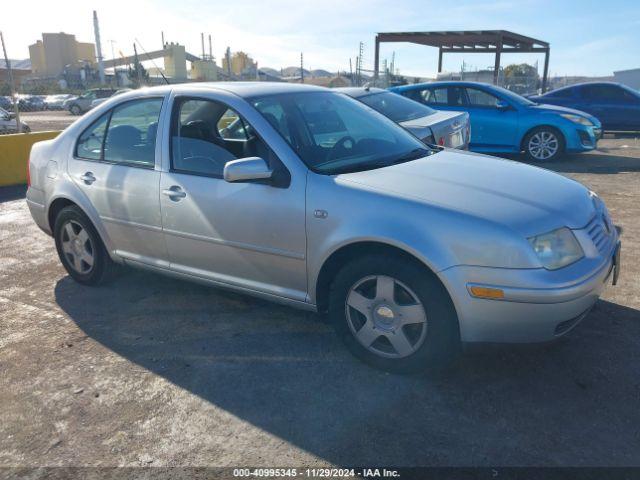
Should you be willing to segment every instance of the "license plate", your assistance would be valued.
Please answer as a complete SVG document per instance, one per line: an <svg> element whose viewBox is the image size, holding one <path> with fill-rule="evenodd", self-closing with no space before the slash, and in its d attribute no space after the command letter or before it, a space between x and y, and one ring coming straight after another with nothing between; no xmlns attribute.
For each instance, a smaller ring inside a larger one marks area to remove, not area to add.
<svg viewBox="0 0 640 480"><path fill-rule="evenodd" d="M460 131L455 132L450 135L450 144L452 148L457 148L463 145L464 143L463 133L462 130L458 130Z"/></svg>
<svg viewBox="0 0 640 480"><path fill-rule="evenodd" d="M613 274L612 285L616 285L619 277L621 266L621 245L619 242L614 253L613 262Z"/></svg>

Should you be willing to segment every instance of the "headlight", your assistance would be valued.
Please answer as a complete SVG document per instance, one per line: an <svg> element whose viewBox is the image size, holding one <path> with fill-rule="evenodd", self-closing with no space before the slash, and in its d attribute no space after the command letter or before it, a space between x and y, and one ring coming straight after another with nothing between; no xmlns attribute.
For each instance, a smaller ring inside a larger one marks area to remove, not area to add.
<svg viewBox="0 0 640 480"><path fill-rule="evenodd" d="M560 114L560 116L568 120L581 125L586 126L594 126L594 125L590 120L585 117L573 114Z"/></svg>
<svg viewBox="0 0 640 480"><path fill-rule="evenodd" d="M584 254L581 247L570 229L564 227L548 233L532 237L528 239L540 261L544 267L549 270L555 270L568 265L582 258Z"/></svg>

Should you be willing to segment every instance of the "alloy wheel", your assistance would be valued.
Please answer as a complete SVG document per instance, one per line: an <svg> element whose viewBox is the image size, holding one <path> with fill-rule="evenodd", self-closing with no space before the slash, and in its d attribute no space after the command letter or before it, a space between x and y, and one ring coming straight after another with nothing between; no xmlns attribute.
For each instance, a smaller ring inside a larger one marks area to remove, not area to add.
<svg viewBox="0 0 640 480"><path fill-rule="evenodd" d="M364 277L354 284L348 293L345 306L348 325L352 333L359 343L374 354L389 358L400 358L409 356L418 350L424 342L427 329L427 321L425 309L415 293L406 285L394 278L382 275Z"/></svg>
<svg viewBox="0 0 640 480"><path fill-rule="evenodd" d="M537 160L546 160L554 156L558 151L560 145L557 136L552 132L544 130L535 133L529 140L528 145L528 149L531 156Z"/></svg>
<svg viewBox="0 0 640 480"><path fill-rule="evenodd" d="M77 272L84 275L91 271L93 267L95 259L95 249L91 239L86 230L76 221L70 220L63 225L61 236L61 242L62 250L70 266Z"/></svg>

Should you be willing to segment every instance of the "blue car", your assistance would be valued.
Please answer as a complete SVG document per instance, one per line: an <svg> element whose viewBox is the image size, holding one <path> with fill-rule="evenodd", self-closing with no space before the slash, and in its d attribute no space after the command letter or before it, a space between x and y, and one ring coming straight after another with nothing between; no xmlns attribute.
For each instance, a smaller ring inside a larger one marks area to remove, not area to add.
<svg viewBox="0 0 640 480"><path fill-rule="evenodd" d="M640 92L622 84L611 82L592 82L573 85L555 90L540 96L529 97L532 101L563 106L578 109L596 116L600 120L605 131L640 131Z"/></svg>
<svg viewBox="0 0 640 480"><path fill-rule="evenodd" d="M523 151L532 162L553 161L564 152L582 152L594 149L601 134L601 125L598 119L584 112L563 107L538 104L508 90L484 83L455 81L425 83L394 87L390 90L438 110L464 111L469 113L471 124L471 137L469 149L478 152L505 153L519 153Z"/></svg>

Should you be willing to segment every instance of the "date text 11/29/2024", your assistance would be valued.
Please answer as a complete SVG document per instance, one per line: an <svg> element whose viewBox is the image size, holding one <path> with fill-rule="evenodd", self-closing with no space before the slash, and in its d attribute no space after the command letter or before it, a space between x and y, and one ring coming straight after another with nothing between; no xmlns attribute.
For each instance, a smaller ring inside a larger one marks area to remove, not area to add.
<svg viewBox="0 0 640 480"><path fill-rule="evenodd" d="M364 468L360 469L338 468L307 468L303 469L289 468L239 468L233 470L233 477L251 477L274 478L280 477L285 478L294 478L298 477L305 478L352 478L356 477L367 478L396 478L400 476L399 472L396 470L380 468Z"/></svg>

